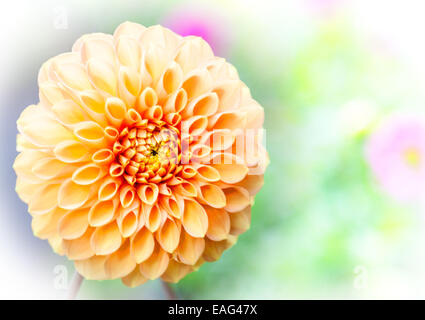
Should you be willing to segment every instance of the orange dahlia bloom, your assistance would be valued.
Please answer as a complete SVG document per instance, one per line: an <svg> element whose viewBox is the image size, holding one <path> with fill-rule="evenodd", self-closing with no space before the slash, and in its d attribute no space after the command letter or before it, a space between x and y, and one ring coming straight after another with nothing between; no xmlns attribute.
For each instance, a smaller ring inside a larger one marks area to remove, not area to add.
<svg viewBox="0 0 425 320"><path fill-rule="evenodd" d="M86 35L76 41L71 52L56 56L42 65L38 78L40 103L25 108L18 120L17 156L14 166L17 176L16 190L32 217L32 230L37 237L48 240L54 250L74 261L77 271L87 279L122 279L123 283L132 287L159 277L168 282L176 282L206 261L218 260L223 251L234 244L238 236L249 228L253 197L261 188L268 156L261 144L263 109L251 96L249 89L240 81L235 68L221 58L215 57L208 44L199 37L182 37L161 26L146 27L127 22L120 25L112 35L98 33Z"/></svg>

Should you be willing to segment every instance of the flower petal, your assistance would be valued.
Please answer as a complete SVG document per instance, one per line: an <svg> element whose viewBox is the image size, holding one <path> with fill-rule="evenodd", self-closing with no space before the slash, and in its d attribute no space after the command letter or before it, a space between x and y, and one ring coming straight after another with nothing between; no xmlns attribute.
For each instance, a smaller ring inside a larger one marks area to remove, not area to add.
<svg viewBox="0 0 425 320"><path fill-rule="evenodd" d="M127 275L133 271L136 266L136 263L130 253L130 245L128 239L120 248L120 249L116 251L107 258L105 262L105 272L109 280L110 279L114 279L123 277Z"/></svg>
<svg viewBox="0 0 425 320"><path fill-rule="evenodd" d="M152 280L158 278L164 273L168 266L169 260L169 254L164 251L157 245L149 258L140 264L140 271L143 276L147 278Z"/></svg>
<svg viewBox="0 0 425 320"><path fill-rule="evenodd" d="M58 229L59 235L64 239L70 240L78 238L82 236L86 231L88 227L88 214L89 208L83 208L85 209L80 209L72 211L63 216L59 222Z"/></svg>
<svg viewBox="0 0 425 320"><path fill-rule="evenodd" d="M169 219L167 219L156 234L158 238L156 238L158 242L165 251L171 253L176 249L179 243L180 233L179 227L177 225L173 220Z"/></svg>
<svg viewBox="0 0 425 320"><path fill-rule="evenodd" d="M136 263L140 263L144 261L150 257L154 249L155 243L154 238L151 232L146 228L141 228L137 233L131 240L131 252L136 262Z"/></svg>
<svg viewBox="0 0 425 320"><path fill-rule="evenodd" d="M223 209L217 209L209 207L205 207L208 217L209 224L207 234L206 234L208 238L214 241L220 241L226 239L230 231L231 221L227 212Z"/></svg>
<svg viewBox="0 0 425 320"><path fill-rule="evenodd" d="M89 199L91 192L91 186L85 186L79 185L74 182L70 179L62 184L59 189L57 197L57 202L58 206L62 208L71 210L76 209L82 206Z"/></svg>
<svg viewBox="0 0 425 320"><path fill-rule="evenodd" d="M205 240L202 238L196 238L185 232L183 232L181 236L181 240L179 246L177 250L177 255L180 261L188 265L194 265L198 260L201 256L204 250L205 246Z"/></svg>
<svg viewBox="0 0 425 320"><path fill-rule="evenodd" d="M91 240L91 246L96 255L106 255L110 254L114 252L121 246L122 240L120 232L118 227L115 221L108 224L97 228L92 235Z"/></svg>
<svg viewBox="0 0 425 320"><path fill-rule="evenodd" d="M185 200L184 211L182 221L184 228L188 234L194 237L204 237L207 231L208 227L208 217L204 208L200 204L195 201L191 200Z"/></svg>

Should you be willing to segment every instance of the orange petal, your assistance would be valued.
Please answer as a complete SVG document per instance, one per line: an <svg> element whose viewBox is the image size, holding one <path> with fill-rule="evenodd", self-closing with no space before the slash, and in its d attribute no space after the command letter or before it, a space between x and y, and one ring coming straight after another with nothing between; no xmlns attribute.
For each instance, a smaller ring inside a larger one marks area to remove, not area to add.
<svg viewBox="0 0 425 320"><path fill-rule="evenodd" d="M168 253L164 251L157 245L151 256L140 264L140 271L143 276L147 278L152 280L157 278L161 276L165 271L168 267L169 259Z"/></svg>
<svg viewBox="0 0 425 320"><path fill-rule="evenodd" d="M149 205L153 205L156 201L158 197L159 189L157 185L155 184L148 184L146 185L140 185L137 189L137 193L142 201L147 204Z"/></svg>
<svg viewBox="0 0 425 320"><path fill-rule="evenodd" d="M174 92L178 89L179 89L182 83L183 77L183 73L180 67L177 63L173 62L166 68L166 69L158 83L158 86L157 91L166 95L170 94Z"/></svg>
<svg viewBox="0 0 425 320"><path fill-rule="evenodd" d="M219 241L213 241L207 238L205 240L205 249L202 256L206 261L211 262L218 260L224 251L230 247L235 243L237 238L235 237L229 236L229 238L225 240Z"/></svg>
<svg viewBox="0 0 425 320"><path fill-rule="evenodd" d="M32 168L32 172L38 177L42 179L49 180L55 178L61 177L68 176L75 170L75 167L60 161L54 158L43 158L35 163L35 164Z"/></svg>
<svg viewBox="0 0 425 320"><path fill-rule="evenodd" d="M94 252L98 255L106 255L110 254L114 252L121 246L122 238L118 227L115 221L107 225L101 226L103 227L98 227L92 235L91 240L91 246Z"/></svg>
<svg viewBox="0 0 425 320"><path fill-rule="evenodd" d="M138 98L136 103L136 107L137 111L141 114L146 110L158 104L158 98L156 92L150 87L146 87L142 92Z"/></svg>
<svg viewBox="0 0 425 320"><path fill-rule="evenodd" d="M104 130L100 125L93 121L84 121L75 125L74 132L75 135L83 144L99 148L105 146L105 141Z"/></svg>
<svg viewBox="0 0 425 320"><path fill-rule="evenodd" d="M88 227L88 214L89 208L83 208L85 209L80 209L72 211L63 216L59 222L58 228L59 234L63 239L69 240L78 238L82 236L86 231Z"/></svg>
<svg viewBox="0 0 425 320"><path fill-rule="evenodd" d="M136 263L140 263L144 261L150 257L154 249L155 243L154 238L151 232L146 228L141 228L137 233L131 240L131 252L136 262Z"/></svg>
<svg viewBox="0 0 425 320"><path fill-rule="evenodd" d="M219 102L217 94L213 93L206 93L194 99L190 102L182 112L184 118L188 118L194 116L210 116L216 113L218 106Z"/></svg>
<svg viewBox="0 0 425 320"><path fill-rule="evenodd" d="M216 185L212 184L206 183L204 184L199 184L198 187L199 192L198 193L198 197L204 202L210 206L214 208L223 208L226 204L226 196L221 188Z"/></svg>
<svg viewBox="0 0 425 320"><path fill-rule="evenodd" d="M69 179L61 185L59 189L57 198L58 202L58 206L62 208L71 210L76 209L82 206L89 198L91 194L91 186L85 186L79 185Z"/></svg>
<svg viewBox="0 0 425 320"><path fill-rule="evenodd" d="M126 116L127 111L126 107L124 103L121 99L115 97L111 97L106 100L105 106L106 116L108 120L111 124L117 128L120 126Z"/></svg>
<svg viewBox="0 0 425 320"><path fill-rule="evenodd" d="M91 160L96 164L102 166L102 165L106 165L110 163L114 160L114 156L113 152L109 149L101 149L92 154Z"/></svg>
<svg viewBox="0 0 425 320"><path fill-rule="evenodd" d="M190 265L194 265L198 260L202 254L205 248L205 240L202 238L195 238L191 236L187 233L183 232L181 236L181 240L179 246L177 250L177 255L180 261L186 264Z"/></svg>
<svg viewBox="0 0 425 320"><path fill-rule="evenodd" d="M35 193L29 202L28 211L33 214L42 214L46 213L55 208L58 204L58 193L61 185L57 184L50 184Z"/></svg>
<svg viewBox="0 0 425 320"><path fill-rule="evenodd" d="M182 221L184 228L191 236L196 237L204 237L207 231L208 227L208 217L204 209L200 204L195 201L191 200L185 200L184 211Z"/></svg>
<svg viewBox="0 0 425 320"><path fill-rule="evenodd" d="M131 288L137 287L149 280L143 276L140 272L140 270L139 266L136 266L132 272L126 276L122 278L122 283Z"/></svg>
<svg viewBox="0 0 425 320"><path fill-rule="evenodd" d="M244 179L236 184L236 185L241 187L247 190L251 196L256 194L260 190L264 183L264 176L262 175L247 175Z"/></svg>
<svg viewBox="0 0 425 320"><path fill-rule="evenodd" d="M54 62L54 68L56 73L63 83L67 86L77 91L81 91L92 88L91 84L86 71L82 64L76 63L58 63Z"/></svg>
<svg viewBox="0 0 425 320"><path fill-rule="evenodd" d="M186 91L182 88L180 88L180 89L176 91L168 97L163 107L164 112L165 114L174 113L178 113L185 108L188 100Z"/></svg>
<svg viewBox="0 0 425 320"><path fill-rule="evenodd" d="M107 258L105 262L105 272L108 278L108 279L112 279L121 278L127 275L135 269L136 263L130 253L130 245L128 239L121 247L120 249L116 251Z"/></svg>
<svg viewBox="0 0 425 320"><path fill-rule="evenodd" d="M102 169L98 166L94 164L88 164L79 168L73 173L72 177L72 181L80 185L90 185L94 183L104 176L105 174Z"/></svg>
<svg viewBox="0 0 425 320"><path fill-rule="evenodd" d="M226 196L226 203L225 210L229 212L235 212L240 211L244 209L248 206L250 205L250 200L249 193L244 189L240 187L231 187L223 190Z"/></svg>
<svg viewBox="0 0 425 320"><path fill-rule="evenodd" d="M170 253L174 252L174 251L177 247L179 243L180 233L180 231L177 225L173 220L169 219L167 219L156 234L157 236L157 240L158 242L164 250Z"/></svg>
<svg viewBox="0 0 425 320"><path fill-rule="evenodd" d="M128 185L127 185L120 189L120 199L121 205L125 208L129 207L133 202L135 198L135 191L133 187Z"/></svg>
<svg viewBox="0 0 425 320"><path fill-rule="evenodd" d="M112 200L100 201L96 202L93 206L92 205L88 214L88 221L91 226L95 227L99 227L107 224L112 221L115 215L117 209L118 203L115 198Z"/></svg>
<svg viewBox="0 0 425 320"><path fill-rule="evenodd" d="M243 210L238 212L231 213L229 216L230 216L230 222L231 226L230 233L233 235L239 235L245 232L249 229L251 220L251 207L248 207Z"/></svg>
<svg viewBox="0 0 425 320"><path fill-rule="evenodd" d="M195 71L184 80L182 87L186 92L189 100L197 97L210 90L212 81L211 77L206 69L200 69Z"/></svg>
<svg viewBox="0 0 425 320"><path fill-rule="evenodd" d="M197 165L196 168L197 173L199 178L204 181L209 182L216 182L220 180L220 174L218 170L211 166L207 165Z"/></svg>
<svg viewBox="0 0 425 320"><path fill-rule="evenodd" d="M210 165L215 168L220 174L220 177L223 182L230 184L234 184L244 179L248 173L248 169L245 165L241 164L241 160L238 158L229 154L218 154L213 156L212 163L214 164Z"/></svg>
<svg viewBox="0 0 425 320"><path fill-rule="evenodd" d="M60 143L53 149L54 153L57 159L67 163L79 162L84 161L89 159L89 153L88 149L84 145L79 142L71 140L67 140Z"/></svg>
<svg viewBox="0 0 425 320"><path fill-rule="evenodd" d="M209 224L208 226L207 237L214 241L220 241L226 239L230 231L231 221L227 212L223 209L217 209L209 207L205 207L208 217Z"/></svg>
<svg viewBox="0 0 425 320"><path fill-rule="evenodd" d="M108 178L103 181L99 188L98 193L98 198L100 201L104 201L109 200L113 198L117 192L120 185L119 181L116 180L112 178Z"/></svg>
<svg viewBox="0 0 425 320"><path fill-rule="evenodd" d="M152 232L154 232L158 230L161 224L163 215L161 209L157 206L159 205L156 205L152 206L144 206L146 212L145 215L145 224L148 229Z"/></svg>
<svg viewBox="0 0 425 320"><path fill-rule="evenodd" d="M107 256L101 256L97 255L89 258L88 259L78 260L74 262L76 270L86 279L91 280L103 280L107 278L105 271L105 267L104 267Z"/></svg>
<svg viewBox="0 0 425 320"><path fill-rule="evenodd" d="M65 253L69 259L76 260L82 260L87 259L91 257L95 254L91 247L90 243L90 239L92 234L94 230L93 228L88 228L84 234L80 237L76 239L70 240L64 240Z"/></svg>
<svg viewBox="0 0 425 320"><path fill-rule="evenodd" d="M179 281L185 276L192 271L192 267L185 264L180 263L174 260L170 260L169 264L167 269L161 277L161 279L167 282L177 283Z"/></svg>
<svg viewBox="0 0 425 320"><path fill-rule="evenodd" d="M46 239L52 236L57 233L58 224L60 220L67 212L66 210L59 208L55 208L46 214L34 216L32 220L31 225L34 235L42 239Z"/></svg>

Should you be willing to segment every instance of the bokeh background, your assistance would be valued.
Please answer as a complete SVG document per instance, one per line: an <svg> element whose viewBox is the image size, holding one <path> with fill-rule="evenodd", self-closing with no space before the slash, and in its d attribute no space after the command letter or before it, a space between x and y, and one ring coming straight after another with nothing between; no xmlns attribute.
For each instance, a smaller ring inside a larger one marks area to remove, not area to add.
<svg viewBox="0 0 425 320"><path fill-rule="evenodd" d="M74 271L72 263L52 252L48 244L32 235L29 215L14 191L15 177L12 166L15 157L16 119L26 106L38 101L37 72L42 63L50 57L69 50L76 39L84 33L97 32L111 33L122 22L127 20L147 25L162 24L183 35L193 34L204 37L211 45L217 55L223 56L237 67L241 78L251 89L252 95L265 109L266 144L271 162L265 177L265 185L256 198L250 231L241 236L236 246L226 252L218 262L206 264L172 287L181 299L332 299L425 298L425 72L424 3L420 0L386 1L380 0L260 0L184 1L158 0L118 1L31 1L13 0L1 12L0 95L0 298L66 298L66 280L71 280ZM167 297L159 281L150 282L136 289L128 289L118 281L84 281L78 297L90 299L161 299Z"/></svg>

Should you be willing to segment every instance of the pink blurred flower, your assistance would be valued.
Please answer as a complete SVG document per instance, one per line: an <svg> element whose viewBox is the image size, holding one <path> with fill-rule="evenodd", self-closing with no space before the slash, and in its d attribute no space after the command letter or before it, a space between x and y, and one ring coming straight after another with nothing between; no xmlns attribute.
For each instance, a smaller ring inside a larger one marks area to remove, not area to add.
<svg viewBox="0 0 425 320"><path fill-rule="evenodd" d="M315 11L320 14L326 17L330 16L345 3L346 0L306 0L307 4Z"/></svg>
<svg viewBox="0 0 425 320"><path fill-rule="evenodd" d="M425 119L421 117L409 116L399 116L387 119L372 135L366 145L366 158L376 178L382 187L386 192L397 200L402 201L418 201L424 198L425 192Z"/></svg>
<svg viewBox="0 0 425 320"><path fill-rule="evenodd" d="M164 19L161 24L167 27L177 33L183 36L187 36L191 35L201 37L210 44L215 54L225 56L229 49L231 37L231 28L227 19L213 9L200 6L191 5L191 6L186 5L177 8L170 12Z"/></svg>

